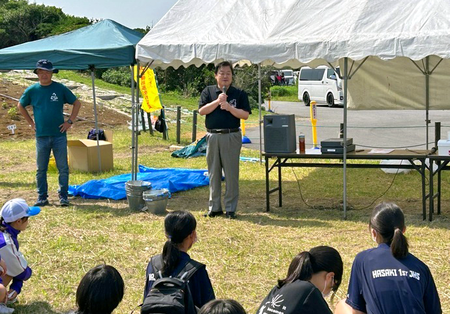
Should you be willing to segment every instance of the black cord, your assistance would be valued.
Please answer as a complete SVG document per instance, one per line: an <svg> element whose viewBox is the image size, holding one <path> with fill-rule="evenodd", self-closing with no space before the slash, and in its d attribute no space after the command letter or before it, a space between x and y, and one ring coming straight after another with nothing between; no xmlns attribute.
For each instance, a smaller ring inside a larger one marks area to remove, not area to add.
<svg viewBox="0 0 450 314"><path fill-rule="evenodd" d="M370 204L364 207L360 208L355 208L358 210L363 210L372 207L374 203L382 197L389 191L393 184L395 180L397 175L398 175L400 169L398 167L397 170L393 178L391 183L387 189L386 189L384 193L383 193L372 201Z"/></svg>
<svg viewBox="0 0 450 314"><path fill-rule="evenodd" d="M392 181L388 187L382 194L377 197L368 205L364 207L360 208L353 208L356 210L364 210L373 206L374 203L382 197L389 191L393 184L400 169L398 167L397 170L392 180ZM294 170L294 167L291 167L293 173L296 179L301 198L303 202L308 208L313 209L323 209L326 207L324 206L313 206L307 203L303 196L301 188L300 181L297 176L297 175Z"/></svg>

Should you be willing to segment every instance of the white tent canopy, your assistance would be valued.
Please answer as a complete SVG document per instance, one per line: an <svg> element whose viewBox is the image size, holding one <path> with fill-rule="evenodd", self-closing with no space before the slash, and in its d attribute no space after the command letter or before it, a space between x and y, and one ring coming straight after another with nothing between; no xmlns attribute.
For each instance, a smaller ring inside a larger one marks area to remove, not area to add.
<svg viewBox="0 0 450 314"><path fill-rule="evenodd" d="M446 0L286 0L281 1L267 0L231 0L227 1L211 0L179 0L172 8L136 46L136 58L139 62L164 68L215 63L225 60L234 62L241 61L262 65L288 66L294 68L307 64L311 66L329 63L335 65L340 64L345 82L344 101L344 126L346 122L347 107L381 109L389 108L408 109L450 108L444 93L450 85L446 73L450 73L450 1ZM346 188L345 174L346 168L346 153L344 149L344 211ZM347 101L347 87L349 96Z"/></svg>
<svg viewBox="0 0 450 314"><path fill-rule="evenodd" d="M344 57L359 61L367 56L377 56L385 60L403 56L417 61L431 54L444 58L450 58L450 2L445 0L418 0L413 2L405 0L285 0L281 1L265 0L250 1L246 0L214 1L202 0L180 0L172 8L138 44L136 56L142 62L154 61L154 66L187 66L193 64L213 63L222 60L238 61L247 60L255 64L284 64L296 68L306 63L334 62Z"/></svg>
<svg viewBox="0 0 450 314"><path fill-rule="evenodd" d="M436 75L431 77L430 109L450 108L446 98L441 96L450 85L449 80L444 80L445 73L450 73L450 60L445 60L439 64L442 59L450 59L450 2L445 0L418 0L412 2L408 0L287 0L280 1L266 0L232 0L228 1L180 0L172 8L137 45L136 58L142 63L152 63L152 67L174 67L215 63L225 60L246 62L264 65L286 66L297 68L305 64L313 66L330 63L335 65L345 57L358 62L369 56L368 66L349 83L349 98L348 107L354 109L425 109L425 64L420 60L433 55L428 72L438 64ZM405 90L404 85L413 87Z"/></svg>

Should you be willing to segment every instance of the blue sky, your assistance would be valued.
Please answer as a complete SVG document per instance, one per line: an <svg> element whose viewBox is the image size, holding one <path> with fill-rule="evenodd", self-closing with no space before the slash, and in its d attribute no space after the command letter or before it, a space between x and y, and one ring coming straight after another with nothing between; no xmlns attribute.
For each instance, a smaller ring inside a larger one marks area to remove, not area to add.
<svg viewBox="0 0 450 314"><path fill-rule="evenodd" d="M143 28L156 24L164 15L178 0L30 0L29 3L42 4L62 8L63 12L67 14L82 17L86 17L90 19L111 19L130 28Z"/></svg>

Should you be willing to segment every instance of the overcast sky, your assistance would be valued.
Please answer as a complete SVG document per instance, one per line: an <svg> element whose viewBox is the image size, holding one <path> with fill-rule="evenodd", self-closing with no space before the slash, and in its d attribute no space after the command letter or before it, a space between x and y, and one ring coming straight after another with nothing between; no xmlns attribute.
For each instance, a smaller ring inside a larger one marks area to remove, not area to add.
<svg viewBox="0 0 450 314"><path fill-rule="evenodd" d="M50 6L54 6L62 9L65 14L82 17L86 17L90 19L111 19L129 28L144 28L147 26L152 26L158 22L164 15L178 0L30 0L29 3L44 4Z"/></svg>

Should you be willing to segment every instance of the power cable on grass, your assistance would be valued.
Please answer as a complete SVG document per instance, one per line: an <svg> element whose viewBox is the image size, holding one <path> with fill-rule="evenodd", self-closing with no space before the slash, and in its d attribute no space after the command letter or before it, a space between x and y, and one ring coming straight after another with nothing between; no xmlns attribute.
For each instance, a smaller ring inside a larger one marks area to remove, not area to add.
<svg viewBox="0 0 450 314"><path fill-rule="evenodd" d="M291 167L291 169L296 179L301 199L306 206L311 209L325 209L326 207L322 205L316 206L318 205L310 205L304 198L301 187L299 178L298 178L296 173L294 170L295 167ZM359 210L364 210L369 208L373 206L374 203L385 195L391 188L399 172L399 168L397 168L397 170L390 184L386 190L380 195L373 200L369 205L359 208L354 208L352 209Z"/></svg>

